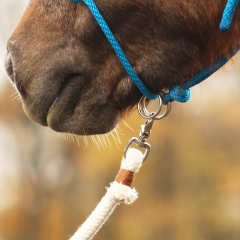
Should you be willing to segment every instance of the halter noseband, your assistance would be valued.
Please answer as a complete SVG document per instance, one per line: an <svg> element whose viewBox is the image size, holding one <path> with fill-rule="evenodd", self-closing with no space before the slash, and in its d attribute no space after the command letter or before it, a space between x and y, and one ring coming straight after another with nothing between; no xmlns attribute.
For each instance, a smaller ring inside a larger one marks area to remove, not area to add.
<svg viewBox="0 0 240 240"><path fill-rule="evenodd" d="M124 53L111 31L98 9L94 1L95 0L70 0L76 2L83 2L87 5L101 28L117 55L123 66L130 77L140 91L144 95L149 99L153 100L158 98L158 94L151 92L143 83L137 75ZM239 50L239 46L237 46L236 49L230 49L229 54L230 58L228 58L224 55L199 71L195 74L187 81L186 80L182 87L178 86L175 86L169 89L169 92L163 94L162 97L163 103L166 104L173 101L186 102L190 99L190 88L203 81L210 76L225 64L227 63L229 59L233 57ZM219 29L223 32L226 32L229 28L231 24L233 17L237 7L240 0L228 0L227 4L225 8Z"/></svg>

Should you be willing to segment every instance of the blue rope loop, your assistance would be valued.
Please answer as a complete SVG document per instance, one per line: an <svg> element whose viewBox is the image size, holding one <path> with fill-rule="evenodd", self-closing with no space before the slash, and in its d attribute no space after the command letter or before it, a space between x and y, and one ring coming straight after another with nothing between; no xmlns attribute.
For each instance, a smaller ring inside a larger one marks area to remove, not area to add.
<svg viewBox="0 0 240 240"><path fill-rule="evenodd" d="M87 5L101 28L117 55L123 66L130 77L142 94L146 96L148 99L153 100L158 98L158 94L152 93L148 89L139 78L122 50L107 24L102 16L93 0L70 0L76 2L83 2ZM186 80L182 87L178 86L174 86L170 88L168 93L162 94L162 99L164 104L175 101L182 102L187 102L190 98L190 88L201 82L210 76L216 71L224 65L231 57L235 55L239 49L238 45L235 50L231 49L229 53L230 58L223 55L212 63L199 71L195 74L187 82ZM240 0L228 0L226 7L224 11L222 21L220 26L220 30L222 31L229 28L234 14L238 4Z"/></svg>
<svg viewBox="0 0 240 240"><path fill-rule="evenodd" d="M235 12L237 7L240 0L228 0L227 4L226 5L225 10L224 10L222 19L219 27L220 31L225 32L229 29L230 26Z"/></svg>

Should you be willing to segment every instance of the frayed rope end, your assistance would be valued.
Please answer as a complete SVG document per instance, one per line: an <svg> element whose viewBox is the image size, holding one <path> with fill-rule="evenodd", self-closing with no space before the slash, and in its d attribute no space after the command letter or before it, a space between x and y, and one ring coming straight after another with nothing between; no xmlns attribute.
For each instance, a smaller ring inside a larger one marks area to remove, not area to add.
<svg viewBox="0 0 240 240"><path fill-rule="evenodd" d="M111 199L118 201L119 203L132 204L138 197L138 193L135 188L132 189L129 187L115 181L112 183L110 183L110 187L108 188L107 189L107 193Z"/></svg>

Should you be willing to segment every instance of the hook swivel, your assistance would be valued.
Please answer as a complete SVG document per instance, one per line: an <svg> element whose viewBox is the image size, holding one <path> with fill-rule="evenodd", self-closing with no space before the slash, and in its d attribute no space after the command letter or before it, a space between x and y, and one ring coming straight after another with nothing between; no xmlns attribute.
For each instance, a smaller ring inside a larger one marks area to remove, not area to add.
<svg viewBox="0 0 240 240"><path fill-rule="evenodd" d="M159 96L159 106L157 111L149 113L146 108L146 97L144 96L141 98L138 104L138 108L139 114L143 117L147 119L144 125L141 125L141 130L138 138L134 137L130 139L126 146L124 150L124 158L126 158L126 155L128 150L132 143L135 143L137 147L141 148L145 148L146 150L144 154L143 162L146 160L149 154L151 146L150 144L146 142L150 135L154 120L159 120L165 117L170 113L171 109L171 103L167 103L167 108L163 114L159 116L157 116L160 112L162 108L162 100L160 94Z"/></svg>

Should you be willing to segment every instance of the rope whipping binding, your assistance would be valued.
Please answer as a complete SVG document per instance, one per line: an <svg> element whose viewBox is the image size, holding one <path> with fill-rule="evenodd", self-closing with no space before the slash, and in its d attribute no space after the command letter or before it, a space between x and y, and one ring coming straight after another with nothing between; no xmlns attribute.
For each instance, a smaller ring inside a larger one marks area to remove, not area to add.
<svg viewBox="0 0 240 240"><path fill-rule="evenodd" d="M101 28L117 55L123 66L131 79L144 96L151 100L158 99L158 94L151 92L143 83L137 75L124 53L116 39L99 11L94 1L95 0L70 0L76 2L83 2L87 5ZM200 83L206 79L228 62L228 60L236 54L239 49L238 45L235 52L232 48L229 53L230 58L227 58L224 54L219 58L209 65L205 67L192 76L189 80L185 81L183 87L177 86L173 86L167 93L163 93L161 96L164 104L175 101L182 102L187 102L190 98L190 88ZM237 7L240 0L228 0L226 7L224 11L221 23L219 29L222 31L227 31L230 26L232 19Z"/></svg>

